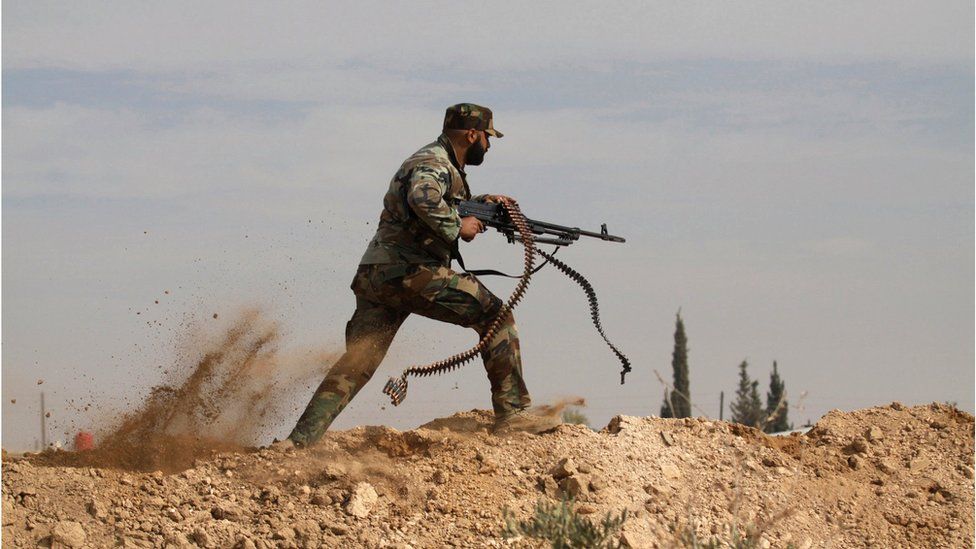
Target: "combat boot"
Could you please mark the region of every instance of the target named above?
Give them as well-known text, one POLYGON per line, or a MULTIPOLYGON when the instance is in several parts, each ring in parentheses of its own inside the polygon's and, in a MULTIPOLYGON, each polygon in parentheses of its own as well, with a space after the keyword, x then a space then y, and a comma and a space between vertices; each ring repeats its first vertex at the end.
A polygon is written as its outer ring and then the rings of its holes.
POLYGON ((538 415, 523 409, 496 419, 493 426, 492 433, 496 435, 502 435, 517 432, 524 432, 536 434, 553 429, 561 423, 560 418, 554 415, 538 415))

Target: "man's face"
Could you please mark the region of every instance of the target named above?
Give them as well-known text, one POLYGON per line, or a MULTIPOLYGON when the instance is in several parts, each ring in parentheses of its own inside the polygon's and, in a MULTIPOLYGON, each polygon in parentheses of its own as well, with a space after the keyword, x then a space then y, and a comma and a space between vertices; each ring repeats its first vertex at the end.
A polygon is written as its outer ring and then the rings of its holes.
POLYGON ((483 161, 485 154, 490 147, 489 136, 484 130, 477 130, 477 140, 469 146, 465 154, 465 164, 475 166, 480 165, 483 161))

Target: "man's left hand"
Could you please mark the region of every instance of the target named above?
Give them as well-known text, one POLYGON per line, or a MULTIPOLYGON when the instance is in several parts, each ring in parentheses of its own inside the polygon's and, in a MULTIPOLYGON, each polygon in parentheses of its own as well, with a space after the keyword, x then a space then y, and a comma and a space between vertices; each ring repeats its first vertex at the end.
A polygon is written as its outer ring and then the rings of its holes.
POLYGON ((509 204, 515 202, 513 198, 503 195, 486 195, 486 201, 490 203, 502 203, 509 204))

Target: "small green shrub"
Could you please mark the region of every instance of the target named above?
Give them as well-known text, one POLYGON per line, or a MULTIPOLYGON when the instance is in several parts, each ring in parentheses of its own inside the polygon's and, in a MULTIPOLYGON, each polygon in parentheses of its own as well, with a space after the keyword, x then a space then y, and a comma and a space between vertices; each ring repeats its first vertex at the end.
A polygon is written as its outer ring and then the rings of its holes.
MULTIPOLYGON (((694 529, 688 525, 683 526, 675 526, 675 545, 682 549, 760 549, 760 532, 756 527, 748 526, 743 530, 733 524, 728 540, 724 540, 719 537, 712 536, 707 539, 699 538, 694 529)), ((794 544, 788 544, 785 549, 794 549, 794 544)))
POLYGON ((579 424, 589 426, 589 421, 587 416, 582 413, 579 409, 571 407, 565 409, 562 414, 562 422, 569 424, 579 424))
POLYGON ((622 546, 613 537, 623 525, 627 517, 627 510, 622 511, 619 517, 614 517, 608 512, 606 516, 598 525, 587 518, 578 514, 574 508, 573 500, 563 500, 555 504, 542 499, 537 502, 534 516, 527 520, 518 521, 513 512, 506 508, 503 512, 505 524, 502 534, 505 538, 523 536, 546 540, 550 542, 553 549, 573 549, 580 548, 617 549, 622 546))

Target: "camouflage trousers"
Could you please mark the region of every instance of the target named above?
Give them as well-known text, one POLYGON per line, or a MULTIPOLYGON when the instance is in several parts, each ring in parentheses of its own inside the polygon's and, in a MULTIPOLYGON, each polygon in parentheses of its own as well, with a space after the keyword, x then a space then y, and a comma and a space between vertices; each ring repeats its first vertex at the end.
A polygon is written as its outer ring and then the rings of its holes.
MULTIPOLYGON (((320 439, 333 421, 371 377, 380 364, 403 321, 412 313, 462 326, 473 328, 481 337, 503 303, 472 275, 459 273, 442 266, 412 265, 361 265, 352 284, 357 306, 352 318, 346 325, 346 351, 327 373, 289 437, 297 443, 308 445, 320 439)), ((498 418, 530 406, 530 398, 523 379, 517 329, 513 317, 509 315, 482 355, 491 389, 493 410, 498 418)))

